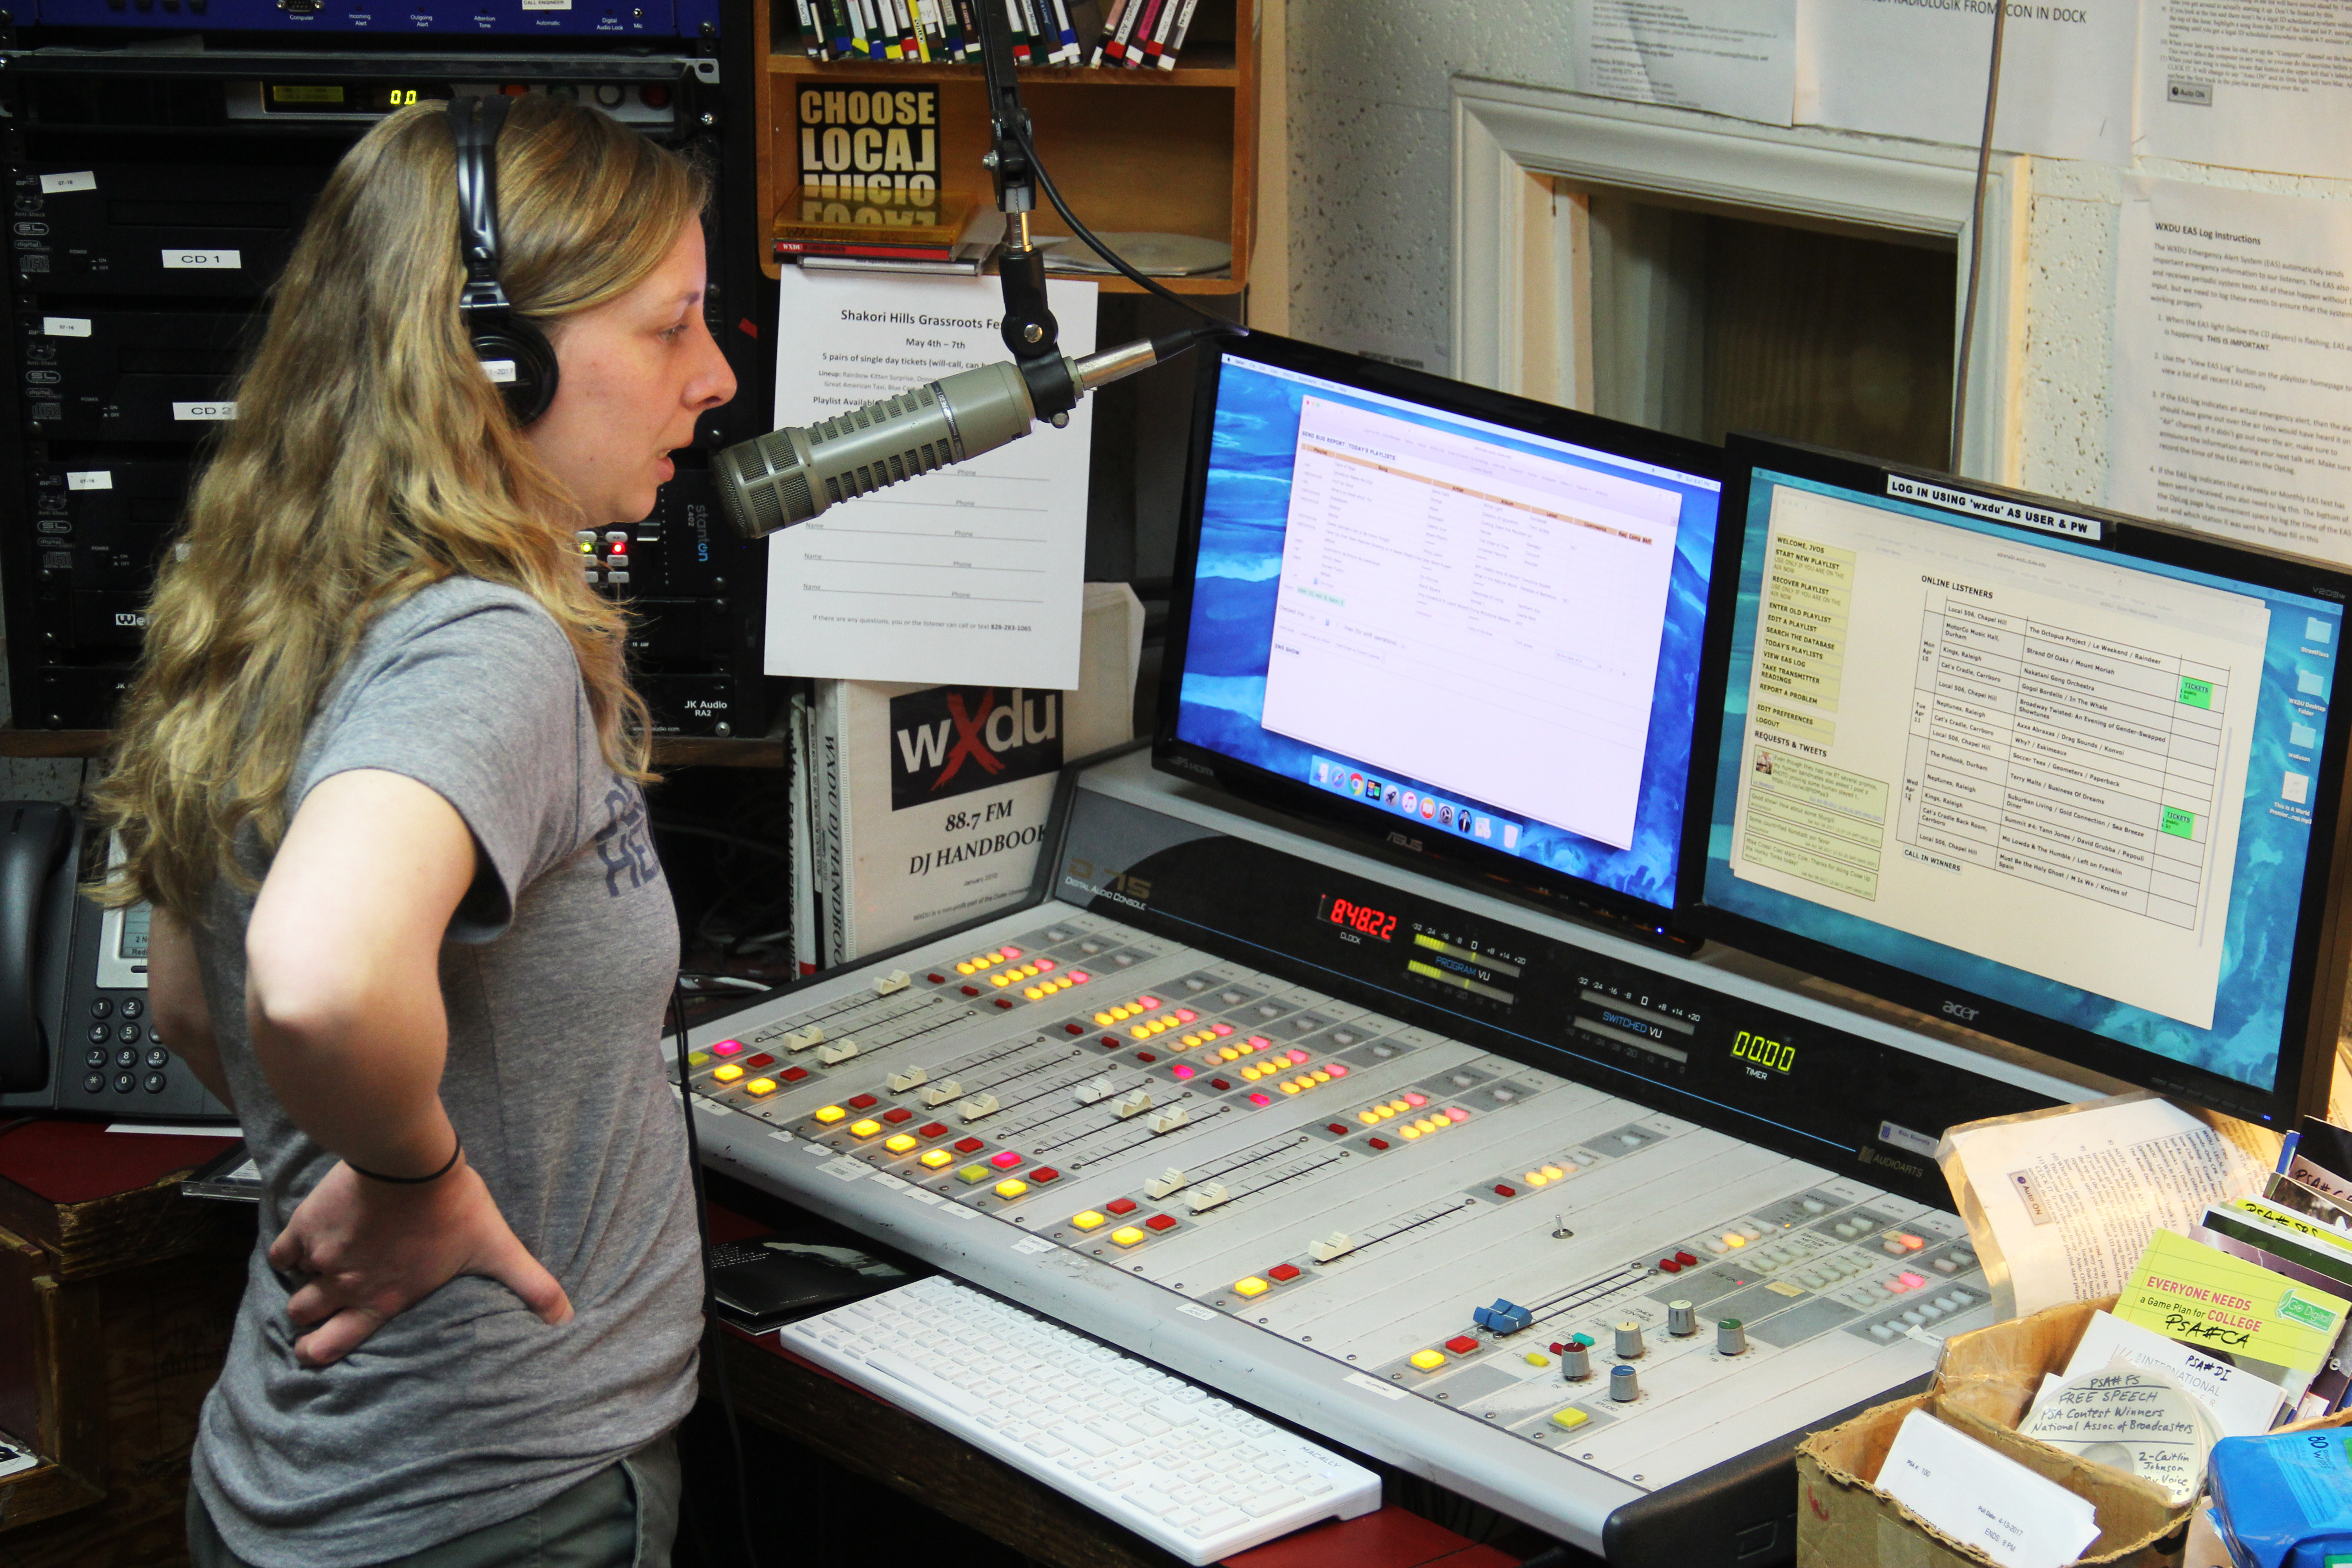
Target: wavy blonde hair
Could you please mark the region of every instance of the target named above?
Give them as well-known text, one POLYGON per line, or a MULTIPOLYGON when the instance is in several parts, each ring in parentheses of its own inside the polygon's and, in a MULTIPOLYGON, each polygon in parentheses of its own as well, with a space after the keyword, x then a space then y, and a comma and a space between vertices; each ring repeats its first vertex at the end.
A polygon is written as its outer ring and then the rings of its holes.
MULTIPOLYGON (((185 523, 158 572, 140 668, 123 706, 110 772, 94 799, 128 858, 94 896, 112 906, 142 898, 191 921, 216 877, 250 889, 234 846, 248 822, 270 848, 283 838, 291 769, 317 708, 373 618, 431 584, 458 574, 519 588, 545 608, 572 643, 608 763, 619 773, 649 780, 646 712, 624 668, 624 613, 586 586, 572 536, 580 511, 536 457, 474 356, 457 309, 462 279, 453 138, 444 106, 421 104, 388 116, 349 152, 330 179, 273 292, 267 324, 236 389, 237 412, 194 489, 185 523)), ((514 100, 496 152, 501 282, 518 314, 547 329, 625 293, 653 271, 707 202, 708 182, 684 161, 596 111, 534 94, 514 100)))

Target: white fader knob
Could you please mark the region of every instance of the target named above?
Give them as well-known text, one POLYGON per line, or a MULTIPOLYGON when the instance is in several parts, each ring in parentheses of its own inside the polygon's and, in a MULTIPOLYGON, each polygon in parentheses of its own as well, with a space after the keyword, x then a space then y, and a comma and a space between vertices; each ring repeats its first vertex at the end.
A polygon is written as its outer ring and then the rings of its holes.
POLYGON ((1735 1356, 1746 1353, 1748 1348, 1743 1322, 1738 1319, 1725 1319, 1718 1321, 1717 1351, 1724 1356, 1735 1356))
POLYGON ((1628 1321, 1616 1325, 1614 1331, 1614 1346, 1617 1358, 1621 1361, 1631 1361, 1643 1356, 1644 1347, 1642 1328, 1638 1322, 1628 1321))
POLYGON ((1694 1304, 1686 1300, 1676 1300, 1668 1302, 1668 1333, 1675 1337, 1689 1337, 1696 1334, 1694 1304))

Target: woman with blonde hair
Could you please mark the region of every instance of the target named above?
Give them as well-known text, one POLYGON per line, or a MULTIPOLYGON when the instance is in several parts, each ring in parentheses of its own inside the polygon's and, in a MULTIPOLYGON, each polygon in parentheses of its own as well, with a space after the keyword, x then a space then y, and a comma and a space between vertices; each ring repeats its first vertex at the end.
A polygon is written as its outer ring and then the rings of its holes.
POLYGON ((623 669, 621 614, 585 585, 575 535, 644 519, 700 414, 731 397, 735 382, 703 322, 705 184, 677 157, 593 110, 535 95, 416 106, 388 116, 345 156, 310 217, 152 601, 145 653, 100 805, 128 855, 103 898, 152 900, 151 1000, 159 1034, 238 1116, 265 1182, 261 1232, 226 1370, 204 1406, 188 1513, 198 1568, 666 1563, 678 1492, 672 1431, 693 1400, 701 1288, 679 1110, 663 1085, 658 1040, 678 950, 672 905, 646 834, 646 714, 623 669))

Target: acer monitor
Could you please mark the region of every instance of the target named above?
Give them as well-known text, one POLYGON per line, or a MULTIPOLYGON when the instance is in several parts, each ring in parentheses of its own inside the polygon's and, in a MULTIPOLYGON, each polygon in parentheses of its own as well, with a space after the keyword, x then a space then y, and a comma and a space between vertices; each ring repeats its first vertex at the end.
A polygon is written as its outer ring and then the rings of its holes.
POLYGON ((1154 763, 1357 834, 1495 877, 1522 891, 1645 933, 1658 933, 1682 897, 1685 791, 1717 534, 1718 448, 1258 332, 1226 346, 1201 375, 1154 763))
POLYGON ((2336 701, 2351 574, 2314 562, 2056 500, 1798 447, 1734 437, 1726 506, 1735 604, 1716 632, 1726 699, 1705 736, 1710 833, 1691 924, 1703 934, 2083 1066, 2280 1129, 2325 1104, 2345 978, 2343 773, 2348 707, 2336 701))

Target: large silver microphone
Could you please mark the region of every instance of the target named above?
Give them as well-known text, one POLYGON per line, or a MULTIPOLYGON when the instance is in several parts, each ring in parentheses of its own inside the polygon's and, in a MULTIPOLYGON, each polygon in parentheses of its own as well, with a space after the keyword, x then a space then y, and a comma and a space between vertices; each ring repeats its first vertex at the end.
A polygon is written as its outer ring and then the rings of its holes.
MULTIPOLYGON (((968 370, 806 427, 786 427, 717 452, 714 464, 722 511, 735 529, 754 539, 806 521, 835 504, 994 449, 1029 433, 1035 420, 1035 404, 1020 367, 1008 361, 968 370)), ((1189 347, 1202 332, 1190 330, 1134 342, 1061 364, 1080 395, 1157 364, 1189 347)))

